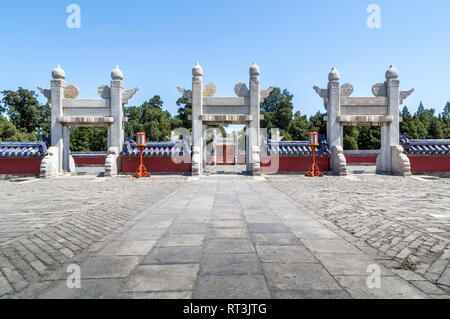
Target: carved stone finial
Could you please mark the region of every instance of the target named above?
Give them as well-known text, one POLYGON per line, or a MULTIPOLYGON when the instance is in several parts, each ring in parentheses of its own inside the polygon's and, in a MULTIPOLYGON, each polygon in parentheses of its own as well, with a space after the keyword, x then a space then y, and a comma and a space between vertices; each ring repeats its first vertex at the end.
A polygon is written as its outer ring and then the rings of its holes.
POLYGON ((123 80, 123 74, 119 67, 120 66, 116 66, 111 73, 111 76, 112 80, 123 80))
POLYGON ((235 93, 238 97, 248 97, 250 93, 249 94, 249 89, 248 89, 246 84, 244 83, 237 83, 234 89, 235 93))
POLYGON ((79 90, 76 86, 72 85, 68 85, 70 86, 65 87, 64 92, 64 98, 67 99, 75 99, 77 98, 79 94, 79 90))
POLYGON ((52 78, 56 80, 64 80, 66 77, 65 71, 59 66, 61 65, 57 65, 55 69, 53 69, 52 74, 52 78))
POLYGON ((198 62, 197 62, 193 68, 192 71, 193 76, 203 76, 203 70, 201 66, 200 66, 198 62))
POLYGON ((213 97, 215 95, 216 91, 216 86, 212 83, 210 83, 204 87, 203 92, 203 96, 206 97, 213 97))
POLYGON ((339 81, 340 79, 340 74, 337 70, 337 69, 333 67, 330 73, 329 72, 328 80, 331 81, 339 81))
POLYGON ((387 80, 396 79, 399 77, 399 73, 395 66, 391 65, 389 69, 386 71, 386 75, 385 76, 387 80))
POLYGON ((260 69, 258 65, 254 62, 253 62, 251 67, 250 70, 250 76, 259 76, 260 74, 260 69))

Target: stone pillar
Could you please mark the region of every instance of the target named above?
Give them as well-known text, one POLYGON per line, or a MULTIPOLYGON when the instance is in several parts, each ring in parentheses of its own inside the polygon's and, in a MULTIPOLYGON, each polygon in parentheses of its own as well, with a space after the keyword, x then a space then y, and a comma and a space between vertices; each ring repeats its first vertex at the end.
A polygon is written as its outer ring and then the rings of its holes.
POLYGON ((398 71, 392 64, 385 74, 386 79, 385 83, 388 102, 388 110, 387 114, 393 118, 392 122, 386 125, 382 125, 381 130, 381 148, 380 153, 377 159, 377 173, 383 173, 392 174, 392 147, 400 144, 400 123, 399 116, 400 92, 399 88, 400 82, 398 79, 398 71))
POLYGON ((207 126, 202 124, 202 135, 203 139, 202 148, 202 164, 201 168, 203 173, 203 170, 206 166, 207 148, 207 139, 208 141, 207 132, 207 126))
POLYGON ((247 134, 249 141, 250 162, 247 166, 247 171, 251 172, 254 175, 260 175, 260 69, 254 62, 250 69, 250 83, 249 87, 250 95, 250 102, 249 106, 252 119, 249 125, 247 134))
MULTIPOLYGON (((328 117, 327 128, 327 138, 329 145, 330 149, 334 149, 338 150, 343 148, 343 129, 342 125, 338 121, 338 117, 340 114, 340 74, 334 67, 329 74, 328 78, 329 82, 328 85, 328 94, 327 113, 328 117)), ((336 161, 330 161, 332 171, 337 172, 341 171, 340 164, 336 161)))
POLYGON ((218 143, 217 138, 217 132, 215 128, 213 131, 213 143, 212 147, 213 153, 213 165, 216 166, 217 164, 217 147, 218 143))
POLYGON ((66 172, 71 172, 70 161, 70 127, 68 126, 63 126, 63 171, 66 172))
POLYGON ((237 131, 234 131, 233 134, 234 152, 234 165, 238 165, 239 146, 239 136, 237 131))
POLYGON ((51 147, 55 147, 55 153, 53 154, 56 158, 55 160, 58 164, 56 168, 56 173, 59 174, 64 172, 63 164, 64 153, 63 129, 63 125, 58 121, 58 117, 63 116, 63 106, 64 92, 66 84, 65 79, 66 75, 63 69, 59 65, 52 71, 51 90, 51 147))
POLYGON ((111 73, 111 116, 114 117, 114 122, 110 127, 110 135, 109 139, 110 143, 108 151, 107 166, 105 163, 105 176, 113 176, 118 174, 121 170, 120 155, 123 149, 124 139, 124 127, 123 122, 124 118, 123 113, 123 105, 122 101, 124 86, 122 72, 117 65, 111 73))
POLYGON ((192 175, 201 175, 203 170, 202 164, 203 154, 203 128, 202 121, 200 118, 203 112, 203 70, 199 64, 197 63, 192 70, 193 77, 192 82, 192 129, 193 143, 192 166, 192 175))
POLYGON ((328 117, 327 128, 327 137, 330 148, 338 145, 343 147, 343 142, 342 138, 343 130, 341 124, 336 120, 340 114, 340 74, 334 67, 329 75, 328 92, 328 96, 327 113, 328 117))

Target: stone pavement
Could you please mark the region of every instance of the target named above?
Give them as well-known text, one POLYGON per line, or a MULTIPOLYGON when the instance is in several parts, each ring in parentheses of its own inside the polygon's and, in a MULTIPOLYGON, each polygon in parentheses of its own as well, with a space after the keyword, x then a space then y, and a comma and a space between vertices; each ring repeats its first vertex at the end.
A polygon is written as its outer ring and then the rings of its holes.
POLYGON ((372 256, 426 293, 433 294, 450 294, 450 179, 427 176, 414 176, 409 178, 375 175, 354 175, 346 177, 329 177, 314 180, 297 176, 270 176, 270 185, 311 210, 330 222, 341 236, 372 256))
POLYGON ((309 194, 292 180, 288 183, 269 179, 233 176, 196 179, 183 177, 159 177, 137 181, 126 178, 69 178, 20 184, 0 183, 1 194, 9 192, 8 210, 11 223, 20 221, 32 224, 34 217, 42 227, 14 233, 16 237, 0 245, 0 295, 4 298, 244 298, 248 299, 269 298, 411 298, 442 297, 441 290, 422 292, 430 282, 422 278, 405 278, 367 249, 369 245, 356 245, 342 229, 312 212, 301 201, 293 200, 273 187, 285 183, 297 192, 309 194), (68 265, 79 264, 81 271, 81 289, 67 288, 68 265), (381 288, 370 289, 367 282, 371 273, 368 266, 380 270, 381 288), (59 220, 46 222, 42 211, 57 212, 60 203, 63 211, 73 210, 59 220), (27 220, 24 214, 33 214, 36 209, 36 215, 27 220), (26 204, 19 204, 20 197, 26 200, 26 204), (44 209, 36 203, 39 198, 44 209))

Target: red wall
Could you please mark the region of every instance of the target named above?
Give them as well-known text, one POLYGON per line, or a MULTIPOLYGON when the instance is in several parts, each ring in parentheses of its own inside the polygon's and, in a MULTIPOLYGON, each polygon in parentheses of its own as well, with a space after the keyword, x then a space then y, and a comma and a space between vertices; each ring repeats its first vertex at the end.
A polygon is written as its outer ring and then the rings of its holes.
MULTIPOLYGON (((279 158, 279 165, 278 172, 307 172, 310 168, 312 164, 312 157, 292 157, 284 156, 279 158)), ((261 156, 261 172, 274 172, 274 168, 271 167, 271 157, 267 156, 261 156)), ((316 162, 320 170, 323 172, 329 171, 329 158, 327 157, 320 156, 316 158, 316 162)))
POLYGON ((74 161, 76 165, 104 165, 106 160, 106 157, 74 157, 74 161))
MULTIPOLYGON (((151 173, 153 172, 158 173, 167 173, 190 172, 191 170, 191 161, 190 157, 177 157, 181 163, 174 163, 171 157, 143 157, 143 163, 147 170, 151 173), (184 160, 182 163, 180 160, 184 160)), ((135 173, 140 161, 140 157, 122 157, 122 172, 127 173, 135 173)))
POLYGON ((345 155, 347 163, 348 164, 376 164, 376 162, 377 156, 361 156, 345 155))
POLYGON ((40 175, 40 167, 42 158, 0 158, 0 174, 9 175, 40 175))
POLYGON ((437 156, 413 155, 407 155, 410 160, 411 168, 411 172, 424 172, 422 173, 429 172, 450 172, 450 155, 437 156))

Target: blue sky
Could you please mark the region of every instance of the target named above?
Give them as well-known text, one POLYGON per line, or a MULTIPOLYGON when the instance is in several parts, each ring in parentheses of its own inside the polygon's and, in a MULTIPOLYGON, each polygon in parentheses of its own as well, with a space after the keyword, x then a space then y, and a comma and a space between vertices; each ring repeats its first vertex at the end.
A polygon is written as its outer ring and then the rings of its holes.
POLYGON ((78 85, 81 98, 96 98, 99 84, 109 84, 111 70, 117 65, 123 70, 126 89, 139 86, 140 90, 129 103, 135 106, 159 93, 167 108, 174 115, 177 109, 175 102, 179 96, 176 86, 189 88, 191 84, 191 68, 197 60, 204 68, 205 84, 212 82, 217 86, 216 96, 234 96, 233 86, 239 82, 248 82, 248 70, 253 60, 261 67, 261 87, 275 86, 288 89, 294 96, 295 110, 310 115, 323 108, 321 100, 312 89, 313 84, 326 88, 328 73, 333 66, 340 70, 342 83, 351 82, 355 88, 354 96, 371 96, 371 85, 384 81, 384 74, 391 63, 399 69, 402 90, 407 90, 413 87, 417 90, 405 103, 415 112, 420 101, 440 112, 450 97, 450 1, 380 0, 322 0, 316 1, 282 0, 276 1, 256 0, 126 1, 80 0, 62 1, 0 1, 0 30, 2 39, 0 89, 16 89, 20 86, 36 90, 37 85, 48 87, 52 69, 59 63, 67 73, 67 84, 78 85), (67 16, 66 9, 72 2, 81 6, 81 29, 69 29, 66 25, 67 16), (366 10, 370 4, 378 4, 381 9, 381 29, 369 29, 365 23, 369 15, 366 10))

